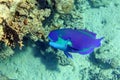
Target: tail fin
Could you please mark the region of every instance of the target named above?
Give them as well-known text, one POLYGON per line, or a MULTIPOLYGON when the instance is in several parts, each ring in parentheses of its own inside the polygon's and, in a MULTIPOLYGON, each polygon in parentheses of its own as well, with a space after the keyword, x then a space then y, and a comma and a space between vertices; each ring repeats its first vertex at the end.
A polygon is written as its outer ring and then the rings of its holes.
POLYGON ((101 38, 96 40, 96 47, 102 46, 101 45, 101 41, 104 37, 101 38))

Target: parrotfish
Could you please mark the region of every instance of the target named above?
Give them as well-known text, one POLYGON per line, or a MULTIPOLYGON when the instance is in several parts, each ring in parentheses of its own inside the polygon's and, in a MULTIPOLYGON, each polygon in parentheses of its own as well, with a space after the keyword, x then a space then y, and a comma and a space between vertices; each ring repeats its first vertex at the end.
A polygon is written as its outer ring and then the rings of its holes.
POLYGON ((103 38, 104 37, 97 39, 96 38, 96 33, 94 33, 85 29, 77 29, 66 28, 62 29, 58 29, 54 30, 49 33, 48 38, 50 40, 49 45, 57 49, 59 49, 63 51, 64 51, 64 53, 68 58, 72 58, 71 52, 72 53, 77 53, 85 55, 83 54, 89 54, 93 52, 95 48, 100 46, 101 45, 101 41, 103 38))

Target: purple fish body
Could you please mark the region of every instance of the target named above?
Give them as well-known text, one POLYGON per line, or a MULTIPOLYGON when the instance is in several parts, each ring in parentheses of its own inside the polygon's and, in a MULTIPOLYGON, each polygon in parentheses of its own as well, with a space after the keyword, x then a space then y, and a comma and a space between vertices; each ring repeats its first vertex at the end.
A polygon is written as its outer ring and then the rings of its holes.
POLYGON ((71 52, 83 54, 88 54, 93 52, 94 50, 94 48, 99 47, 101 44, 101 40, 104 38, 96 39, 96 34, 87 30, 85 30, 79 29, 79 30, 68 28, 64 28, 66 29, 59 29, 51 31, 49 35, 48 36, 48 37, 50 40, 49 44, 53 47, 64 51, 65 55, 68 57, 72 57, 72 55, 68 52, 71 52))

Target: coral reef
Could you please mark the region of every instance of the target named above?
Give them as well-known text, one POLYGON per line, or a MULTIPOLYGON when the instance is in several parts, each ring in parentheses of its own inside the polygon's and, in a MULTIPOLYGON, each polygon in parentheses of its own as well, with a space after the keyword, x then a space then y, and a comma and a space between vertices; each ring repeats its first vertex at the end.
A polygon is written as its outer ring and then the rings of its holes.
MULTIPOLYGON (((15 46, 19 45, 19 46, 21 50, 22 46, 24 46, 23 42, 23 38, 26 37, 28 37, 34 41, 41 40, 44 36, 45 35, 43 25, 43 21, 44 21, 50 16, 51 12, 52 11, 48 8, 45 8, 43 9, 36 5, 41 5, 36 2, 38 1, 28 0, 3 0, 1 1, 0 2, 0 42, 4 42, 6 46, 8 46, 12 48, 15 48, 15 46)), ((2 53, 1 51, 0 53, 2 53)), ((1 55, 2 57, 2 54, 1 55)))
POLYGON ((34 6, 30 3, 29 3, 26 1, 19 3, 17 7, 16 8, 15 14, 12 18, 8 18, 5 22, 6 22, 5 25, 5 29, 4 29, 7 35, 7 39, 8 38, 12 40, 8 40, 10 43, 10 44, 18 43, 16 42, 21 43, 22 43, 23 37, 25 37, 27 35, 32 39, 35 41, 38 39, 42 39, 40 38, 42 37, 44 33, 43 32, 42 21, 46 20, 45 19, 45 17, 49 17, 50 13, 50 9, 46 9, 42 10, 44 9, 37 10, 36 7, 37 6, 34 6), (14 34, 10 32, 9 32, 11 29, 13 33, 13 30, 14 32, 14 34), (11 36, 12 34, 12 38, 8 36, 11 36), (10 41, 15 42, 13 43, 12 43, 10 41), (9 29, 9 31, 8 30, 6 29, 9 29), (14 39, 17 38, 16 40, 14 39), (33 22, 34 20, 34 24, 33 22))
MULTIPOLYGON (((78 6, 75 5, 79 4, 83 4, 81 2, 81 0, 78 1, 78 0, 77 1, 73 0, 55 0, 55 2, 54 2, 51 0, 47 0, 50 5, 53 5, 51 6, 54 11, 55 12, 53 17, 52 20, 51 24, 49 25, 50 29, 49 31, 63 27, 62 28, 64 27, 65 29, 67 27, 68 28, 72 27, 70 28, 78 27, 76 28, 80 28, 84 27, 83 22, 83 17, 82 12, 83 8, 82 7, 79 9, 78 10, 78 6), (61 8, 64 6, 66 6, 66 8, 61 8)), ((48 26, 47 27, 48 29, 48 26)))
POLYGON ((48 31, 50 31, 57 28, 63 27, 64 22, 66 17, 62 16, 64 14, 69 14, 74 8, 74 0, 54 0, 56 1, 48 0, 44 1, 30 0, 1 0, 0 3, 0 33, 1 31, 0 38, 0 42, 4 42, 5 45, 10 47, 11 49, 16 47, 17 46, 21 47, 19 48, 21 49, 24 45, 24 40, 23 42, 24 37, 26 37, 33 40, 34 41, 40 40, 41 41, 45 39, 46 36, 47 38, 48 31), (52 21, 50 23, 50 19, 51 17, 52 21), (48 23, 48 25, 44 25, 48 23), (43 2, 44 4, 44 5, 42 4, 43 2), (52 12, 52 17, 51 15, 52 12), (48 18, 48 22, 47 20, 48 18))

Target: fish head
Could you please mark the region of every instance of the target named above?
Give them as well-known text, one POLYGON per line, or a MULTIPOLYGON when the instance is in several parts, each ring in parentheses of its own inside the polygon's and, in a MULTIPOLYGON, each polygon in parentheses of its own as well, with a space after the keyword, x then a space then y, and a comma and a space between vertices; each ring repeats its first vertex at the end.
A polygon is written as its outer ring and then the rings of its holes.
POLYGON ((62 37, 62 32, 61 32, 58 30, 54 30, 50 32, 48 36, 49 41, 50 39, 49 45, 53 47, 64 51, 68 49, 67 48, 68 44, 70 47, 72 44, 70 40, 67 40, 62 37))
POLYGON ((50 32, 48 36, 48 38, 49 40, 54 42, 57 41, 59 36, 56 30, 54 30, 50 32))
POLYGON ((58 39, 56 41, 52 40, 50 40, 49 45, 55 48, 65 51, 67 50, 68 45, 69 45, 73 44, 68 40, 65 40, 60 37, 58 37, 58 39))

